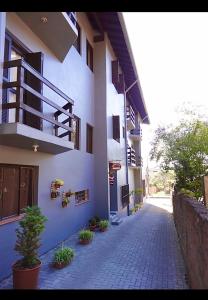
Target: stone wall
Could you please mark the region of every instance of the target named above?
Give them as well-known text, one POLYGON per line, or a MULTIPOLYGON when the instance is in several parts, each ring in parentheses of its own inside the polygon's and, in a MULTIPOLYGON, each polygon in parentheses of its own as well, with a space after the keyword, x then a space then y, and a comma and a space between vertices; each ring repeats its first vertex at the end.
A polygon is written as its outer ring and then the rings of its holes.
POLYGON ((173 208, 174 220, 183 254, 183 255, 187 270, 187 274, 190 288, 195 289, 208 289, 208 209, 203 205, 195 200, 188 197, 184 195, 175 193, 173 196, 173 208))

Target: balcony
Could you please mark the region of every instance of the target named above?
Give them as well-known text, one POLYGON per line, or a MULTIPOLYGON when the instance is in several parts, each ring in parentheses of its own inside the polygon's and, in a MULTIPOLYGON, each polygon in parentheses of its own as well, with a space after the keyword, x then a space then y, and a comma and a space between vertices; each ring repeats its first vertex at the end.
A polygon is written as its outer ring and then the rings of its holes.
POLYGON ((136 156, 135 151, 132 147, 128 146, 127 151, 128 162, 128 166, 132 167, 136 167, 136 156))
POLYGON ((4 95, 8 94, 13 88, 15 98, 8 98, 6 103, 2 103, 2 115, 6 115, 6 121, 0 125, 0 143, 3 145, 33 150, 33 144, 39 144, 38 151, 45 152, 53 154, 57 154, 74 149, 74 145, 71 141, 71 131, 72 133, 71 122, 73 117, 72 110, 72 106, 75 102, 45 78, 22 59, 17 60, 9 61, 4 63, 4 69, 17 68, 17 80, 11 82, 8 80, 3 83, 3 89, 4 95), (29 75, 33 82, 38 80, 47 90, 47 94, 54 94, 56 97, 56 102, 54 102, 43 95, 26 83, 26 79, 29 75), (61 108, 57 103, 65 103, 61 108), (38 110, 37 107, 38 102, 42 109, 38 110), (27 102, 29 98, 31 102, 27 102))
POLYGON ((135 113, 131 106, 127 106, 126 108, 126 112, 127 126, 127 130, 131 130, 135 128, 135 113))
POLYGON ((130 130, 129 137, 130 138, 134 141, 139 141, 142 137, 142 129, 138 128, 140 129, 134 129, 130 130))
POLYGON ((76 26, 75 14, 73 19, 72 14, 68 15, 68 13, 64 12, 16 12, 17 14, 26 24, 43 42, 56 56, 61 62, 63 61, 78 36, 78 32, 76 26))
POLYGON ((143 163, 142 160, 141 156, 137 156, 135 152, 135 149, 129 146, 128 145, 127 152, 128 162, 128 166, 134 169, 138 169, 141 168, 143 163))

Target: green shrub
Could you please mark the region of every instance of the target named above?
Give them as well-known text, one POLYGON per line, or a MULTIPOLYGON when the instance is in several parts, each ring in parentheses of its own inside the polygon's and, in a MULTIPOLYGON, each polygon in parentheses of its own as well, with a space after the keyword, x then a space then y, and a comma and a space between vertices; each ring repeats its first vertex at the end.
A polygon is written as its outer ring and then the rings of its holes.
POLYGON ((95 222, 98 223, 100 222, 100 217, 96 216, 93 218, 97 221, 95 222))
POLYGON ((181 188, 179 192, 180 193, 181 193, 189 197, 194 198, 195 197, 195 193, 187 189, 183 188, 181 188))
POLYGON ((92 240, 94 235, 92 231, 88 230, 81 230, 79 233, 79 239, 82 240, 92 240))
POLYGON ((18 261, 18 266, 25 268, 31 268, 39 264, 38 254, 38 250, 40 246, 40 235, 45 228, 44 224, 47 220, 47 218, 41 214, 40 208, 36 206, 31 207, 24 208, 25 215, 19 223, 20 227, 16 229, 17 239, 14 249, 24 258, 18 261))
POLYGON ((59 249, 54 253, 54 255, 53 262, 56 263, 62 264, 60 263, 66 264, 70 263, 74 256, 74 252, 73 249, 72 249, 68 247, 63 247, 59 249))
POLYGON ((95 218, 96 217, 92 218, 89 220, 89 225, 94 226, 98 223, 97 222, 95 218))
POLYGON ((108 228, 109 224, 109 221, 107 220, 101 220, 99 223, 99 227, 100 229, 104 229, 108 228))

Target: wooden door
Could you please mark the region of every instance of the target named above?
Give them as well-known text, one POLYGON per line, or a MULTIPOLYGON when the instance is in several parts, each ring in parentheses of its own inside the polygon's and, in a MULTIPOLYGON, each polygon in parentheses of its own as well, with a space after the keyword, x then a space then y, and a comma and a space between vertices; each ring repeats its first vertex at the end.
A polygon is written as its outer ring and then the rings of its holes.
POLYGON ((1 181, 0 179, 1 210, 1 218, 5 218, 10 216, 14 216, 18 214, 19 191, 19 168, 17 167, 8 166, 4 167, 0 167, 0 175, 1 181))
POLYGON ((28 206, 32 205, 33 200, 34 196, 34 169, 30 167, 20 167, 20 195, 19 210, 21 214, 23 212, 23 208, 28 206))
MULTIPOLYGON (((43 53, 39 52, 35 53, 26 53, 24 57, 25 61, 41 74, 43 73, 43 53)), ((28 112, 24 112, 23 117, 23 123, 27 125, 37 129, 42 130, 42 119, 28 112)), ((41 99, 26 91, 25 92, 24 99, 24 103, 38 111, 42 112, 43 111, 41 99)), ((36 91, 42 94, 42 82, 29 72, 25 70, 25 82, 36 91)))

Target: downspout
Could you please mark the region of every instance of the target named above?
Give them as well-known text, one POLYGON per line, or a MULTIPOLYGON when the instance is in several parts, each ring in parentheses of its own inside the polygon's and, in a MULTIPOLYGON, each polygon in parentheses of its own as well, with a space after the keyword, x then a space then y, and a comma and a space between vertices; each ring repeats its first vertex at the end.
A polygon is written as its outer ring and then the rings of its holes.
MULTIPOLYGON (((126 90, 125 88, 125 84, 124 87, 124 117, 125 123, 124 121, 125 125, 125 145, 126 161, 126 182, 127 186, 129 184, 128 175, 128 161, 127 144, 127 126, 126 109, 126 104, 127 96, 126 98, 127 91, 128 93, 130 89, 137 83, 138 79, 136 79, 126 90)), ((130 215, 129 204, 127 206, 127 213, 128 217, 130 215)))

